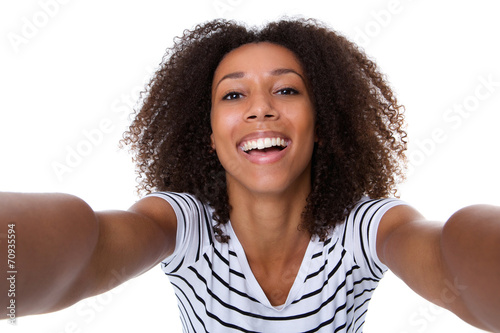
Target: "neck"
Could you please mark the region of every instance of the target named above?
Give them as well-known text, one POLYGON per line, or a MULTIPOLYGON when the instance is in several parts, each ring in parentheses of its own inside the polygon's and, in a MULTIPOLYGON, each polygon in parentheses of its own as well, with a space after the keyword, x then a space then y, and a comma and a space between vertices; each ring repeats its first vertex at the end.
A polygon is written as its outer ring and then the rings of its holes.
POLYGON ((230 186, 229 182, 228 190, 231 208, 230 219, 234 230, 245 251, 248 261, 253 266, 258 265, 265 269, 274 269, 288 265, 292 262, 302 258, 310 238, 310 233, 300 228, 302 213, 306 205, 306 200, 310 190, 310 185, 294 187, 284 193, 262 194, 255 194, 236 186, 230 186))

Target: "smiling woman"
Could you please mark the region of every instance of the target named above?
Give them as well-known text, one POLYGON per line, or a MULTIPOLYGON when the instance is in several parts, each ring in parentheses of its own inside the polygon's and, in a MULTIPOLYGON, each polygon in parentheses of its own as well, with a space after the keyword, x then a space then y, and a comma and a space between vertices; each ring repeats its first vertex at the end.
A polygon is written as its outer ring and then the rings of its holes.
MULTIPOLYGON (((413 208, 393 196, 398 181, 402 178, 406 146, 402 108, 376 66, 353 43, 315 20, 285 19, 258 29, 223 20, 211 21, 186 32, 168 52, 142 98, 142 103, 123 141, 131 146, 141 180, 139 188, 148 194, 126 211, 95 212, 79 198, 63 194, 0 193, 0 226, 16 225, 16 259, 23 274, 16 275, 16 316, 54 311, 115 287, 117 279, 122 282, 145 272, 159 263, 175 289, 184 332, 362 332, 371 296, 389 268, 418 294, 482 329, 499 330, 500 274, 500 207, 475 205, 458 211, 444 224, 428 222, 413 208), (449 298, 450 281, 461 288, 449 298)), ((2 280, 0 289, 8 288, 2 280)))
MULTIPOLYGON (((259 32, 231 22, 215 21, 200 26, 185 35, 169 52, 169 56, 152 81, 142 107, 125 140, 137 154, 142 179, 141 188, 148 192, 154 190, 192 193, 215 209, 215 218, 221 225, 229 220, 229 203, 226 190, 227 174, 243 170, 236 156, 245 156, 256 161, 265 159, 261 156, 239 155, 234 139, 242 140, 250 129, 239 129, 233 138, 234 158, 217 159, 229 150, 216 148, 217 155, 212 153, 212 142, 217 132, 212 133, 215 115, 223 112, 226 123, 218 128, 222 133, 229 130, 241 117, 242 108, 251 113, 261 108, 270 108, 265 123, 278 127, 301 115, 311 118, 303 126, 308 126, 314 117, 314 127, 309 127, 308 141, 298 140, 274 157, 291 150, 294 162, 304 167, 312 157, 311 189, 303 217, 303 227, 311 233, 325 237, 330 228, 344 219, 348 210, 364 195, 379 198, 391 195, 402 175, 402 166, 405 160, 406 136, 401 108, 373 62, 369 60, 348 40, 314 20, 284 21, 270 24, 259 32), (264 66, 273 66, 266 71, 274 71, 266 83, 268 87, 249 83, 258 79, 249 69, 262 71, 264 66), (261 43, 259 47, 238 47, 250 43, 261 43), (282 103, 283 114, 272 106, 277 103, 282 103), (292 88, 300 94, 292 93, 282 88, 292 88), (276 122, 267 121, 278 116, 283 118, 276 122), (312 109, 308 115, 299 109, 312 109), (183 140, 185 133, 189 133, 189 140, 183 140), (272 92, 265 95, 258 89, 272 92), (238 61, 237 55, 246 59, 238 61), (267 100, 273 95, 272 104, 267 100)), ((254 118, 257 114, 247 114, 247 123, 254 120, 253 131, 262 131, 263 123, 254 118)), ((261 177, 252 177, 264 184, 271 180, 262 168, 252 168, 261 171, 261 177)), ((216 225, 215 232, 224 239, 222 231, 216 225)), ((303 122, 306 118, 292 122, 294 126, 303 122)), ((288 173, 275 172, 283 177, 288 173)))

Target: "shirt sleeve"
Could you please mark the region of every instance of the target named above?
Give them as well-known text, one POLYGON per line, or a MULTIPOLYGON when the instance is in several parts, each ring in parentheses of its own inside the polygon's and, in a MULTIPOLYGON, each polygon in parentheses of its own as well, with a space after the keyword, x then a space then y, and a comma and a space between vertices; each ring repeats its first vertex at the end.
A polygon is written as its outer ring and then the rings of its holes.
POLYGON ((158 192, 147 195, 154 196, 164 199, 170 204, 174 211, 177 219, 176 242, 175 248, 173 253, 162 261, 162 269, 166 274, 170 274, 190 265, 199 259, 204 249, 205 245, 211 244, 212 240, 211 213, 210 209, 193 196, 185 193, 163 192, 158 192))
POLYGON ((399 205, 407 205, 407 203, 398 199, 369 199, 367 198, 357 203, 347 217, 342 230, 343 234, 341 239, 344 247, 348 251, 353 255, 354 259, 359 266, 369 270, 370 273, 373 278, 381 279, 383 275, 388 269, 380 260, 377 254, 377 244, 376 244, 378 228, 383 215, 390 209, 399 205))

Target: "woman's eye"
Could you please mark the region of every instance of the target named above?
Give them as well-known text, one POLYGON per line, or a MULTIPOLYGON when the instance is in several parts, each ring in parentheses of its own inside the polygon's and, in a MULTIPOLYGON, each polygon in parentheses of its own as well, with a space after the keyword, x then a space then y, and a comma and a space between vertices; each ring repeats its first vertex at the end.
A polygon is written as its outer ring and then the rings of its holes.
POLYGON ((299 93, 298 91, 292 88, 282 88, 284 89, 280 89, 277 93, 281 95, 294 95, 299 93))
POLYGON ((235 92, 231 92, 229 93, 225 95, 224 94, 223 100, 232 100, 240 98, 242 96, 241 93, 235 92))

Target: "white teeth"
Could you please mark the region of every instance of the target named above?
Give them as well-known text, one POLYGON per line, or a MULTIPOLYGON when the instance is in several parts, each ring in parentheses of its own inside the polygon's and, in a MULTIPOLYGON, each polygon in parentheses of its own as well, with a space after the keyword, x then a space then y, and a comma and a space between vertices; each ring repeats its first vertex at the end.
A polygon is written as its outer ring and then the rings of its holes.
POLYGON ((264 140, 264 144, 265 148, 267 148, 272 147, 271 143, 271 139, 269 138, 265 138, 264 140))
POLYGON ((264 140, 262 139, 258 139, 257 142, 257 148, 259 149, 263 149, 265 148, 264 144, 264 140))
POLYGON ((286 147, 287 145, 286 141, 282 138, 275 137, 273 138, 260 138, 256 140, 250 140, 244 143, 241 147, 242 150, 246 152, 255 149, 263 149, 277 146, 280 147, 286 147))

